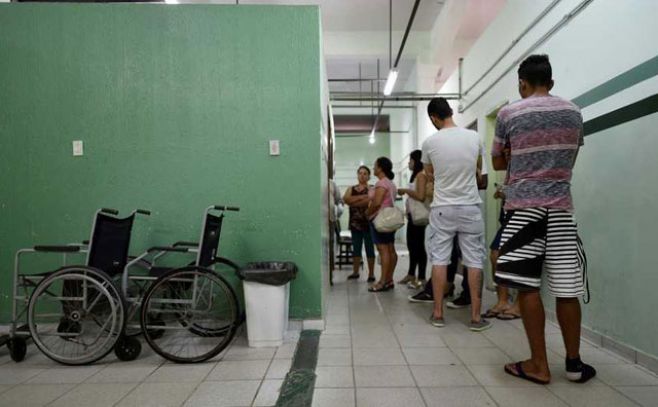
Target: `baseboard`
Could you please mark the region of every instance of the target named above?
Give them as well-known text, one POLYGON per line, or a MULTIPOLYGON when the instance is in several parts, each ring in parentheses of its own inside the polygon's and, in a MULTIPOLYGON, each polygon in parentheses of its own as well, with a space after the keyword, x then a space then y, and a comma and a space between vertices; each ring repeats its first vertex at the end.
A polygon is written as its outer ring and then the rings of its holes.
MULTIPOLYGON (((632 363, 638 364, 654 373, 658 374, 658 357, 651 355, 645 353, 632 347, 600 333, 586 326, 582 326, 582 336, 591 343, 599 347, 607 350, 632 363)), ((550 310, 546 310, 547 319, 557 325, 557 318, 555 312, 550 310)))
POLYGON ((325 329, 325 320, 323 319, 306 319, 302 321, 302 330, 315 330, 324 331, 325 329))

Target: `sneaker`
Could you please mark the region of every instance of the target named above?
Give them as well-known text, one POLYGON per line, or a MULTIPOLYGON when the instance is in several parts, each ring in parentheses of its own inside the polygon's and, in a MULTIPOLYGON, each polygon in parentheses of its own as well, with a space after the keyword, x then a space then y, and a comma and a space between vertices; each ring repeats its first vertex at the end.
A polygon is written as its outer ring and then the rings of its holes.
POLYGON ((435 318, 433 312, 430 316, 430 323, 435 327, 443 327, 445 326, 445 322, 443 318, 435 318))
POLYGON ((471 305, 471 300, 467 298, 464 298, 464 296, 461 296, 456 299, 447 303, 447 307, 453 309, 459 309, 467 307, 471 305))
POLYGON ((492 324, 492 323, 484 319, 481 319, 481 320, 477 322, 471 321, 469 328, 472 331, 477 332, 481 332, 491 328, 492 324))
POLYGON ((417 294, 412 296, 408 296, 408 300, 413 303, 433 303, 434 301, 433 296, 425 291, 422 291, 417 294))
POLYGON ((584 383, 595 377, 597 372, 593 367, 582 362, 580 358, 574 359, 566 359, 566 373, 567 379, 573 382, 580 383, 584 383))
POLYGON ((425 281, 423 280, 416 280, 408 283, 407 286, 410 289, 420 289, 424 287, 425 285, 425 281))

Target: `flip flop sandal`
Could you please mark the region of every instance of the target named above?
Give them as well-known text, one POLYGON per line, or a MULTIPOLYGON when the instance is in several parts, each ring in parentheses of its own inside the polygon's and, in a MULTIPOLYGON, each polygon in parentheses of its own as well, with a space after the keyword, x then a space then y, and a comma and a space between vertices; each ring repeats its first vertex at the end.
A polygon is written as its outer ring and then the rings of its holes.
POLYGON ((550 383, 550 381, 541 380, 527 375, 522 368, 522 362, 518 362, 513 365, 516 370, 516 372, 507 367, 510 365, 505 365, 504 370, 506 373, 512 376, 532 382, 538 384, 542 385, 546 385, 550 383))
POLYGON ((374 285, 370 287, 369 286, 368 291, 371 292, 375 293, 379 292, 383 292, 388 291, 387 285, 381 286, 374 285))
POLYGON ((352 274, 348 276, 347 279, 351 280, 354 279, 359 279, 360 275, 361 274, 352 274))
POLYGON ((391 290, 395 288, 395 284, 392 280, 391 282, 387 283, 384 285, 384 289, 387 291, 391 290))
POLYGON ((374 277, 369 277, 367 280, 368 283, 371 283, 376 281, 376 278, 374 277))
POLYGON ((507 321, 515 320, 521 318, 521 316, 515 314, 503 312, 497 315, 496 318, 500 320, 507 321))
POLYGON ((482 317, 485 318, 495 318, 502 314, 500 311, 495 311, 492 309, 490 309, 485 312, 487 313, 482 314, 482 317))

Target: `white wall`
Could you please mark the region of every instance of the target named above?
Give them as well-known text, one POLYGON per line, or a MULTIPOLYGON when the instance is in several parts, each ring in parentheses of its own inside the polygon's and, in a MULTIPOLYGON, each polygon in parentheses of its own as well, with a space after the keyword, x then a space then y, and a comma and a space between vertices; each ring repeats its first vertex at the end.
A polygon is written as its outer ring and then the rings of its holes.
MULTIPOLYGON (((584 325, 630 348, 658 357, 658 325, 655 318, 658 302, 655 292, 658 282, 653 251, 646 242, 655 242, 658 184, 655 180, 655 153, 658 149, 658 115, 654 114, 588 136, 574 172, 573 190, 578 218, 589 259, 593 302, 584 308, 584 325)), ((532 52, 550 54, 556 85, 552 93, 571 99, 656 56, 658 49, 655 44, 658 33, 658 0, 594 0, 565 26, 532 52)), ((486 116, 503 103, 518 99, 515 61, 529 51, 529 47, 579 4, 581 0, 563 0, 513 48, 512 52, 460 102, 464 107, 469 106, 487 87, 494 86, 463 113, 456 115, 456 122, 465 125, 477 119, 481 131, 488 132, 486 116), (499 81, 495 80, 510 66, 514 68, 499 81)), ((547 0, 509 0, 507 5, 469 52, 464 61, 464 89, 470 87, 513 40, 551 1, 547 0)), ((583 109, 585 121, 658 93, 658 77, 646 80, 583 109)), ((440 92, 456 92, 458 79, 455 72, 440 92)), ((418 130, 421 141, 429 134, 423 129, 418 130)), ((458 103, 452 103, 456 111, 458 103)))

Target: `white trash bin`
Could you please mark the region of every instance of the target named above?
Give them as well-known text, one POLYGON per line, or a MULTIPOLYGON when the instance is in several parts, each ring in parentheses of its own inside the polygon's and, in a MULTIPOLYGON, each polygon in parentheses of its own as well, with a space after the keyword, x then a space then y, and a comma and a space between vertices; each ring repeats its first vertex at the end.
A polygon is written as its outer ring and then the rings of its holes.
POLYGON ((285 333, 288 327, 290 281, 295 278, 297 269, 293 262, 260 262, 249 264, 239 272, 244 281, 243 282, 246 311, 247 334, 250 347, 277 347, 282 345, 285 333))

